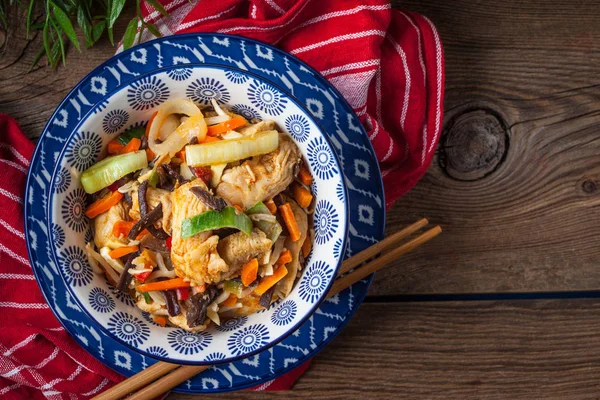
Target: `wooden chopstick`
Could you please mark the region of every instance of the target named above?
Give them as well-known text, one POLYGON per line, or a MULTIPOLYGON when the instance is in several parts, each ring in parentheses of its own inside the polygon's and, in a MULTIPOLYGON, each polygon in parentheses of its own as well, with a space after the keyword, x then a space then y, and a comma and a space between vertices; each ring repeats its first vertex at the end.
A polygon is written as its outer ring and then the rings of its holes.
MULTIPOLYGON (((343 263, 338 273, 338 277, 327 295, 328 298, 338 293, 346 288, 380 269, 401 256, 411 251, 435 237, 441 233, 441 227, 437 226, 433 228, 390 251, 385 251, 428 224, 427 219, 421 219, 400 231, 393 234, 376 244, 350 258, 343 263), (358 268, 363 263, 382 252, 385 252, 380 257, 358 268), (340 276, 354 268, 356 269, 344 276, 340 276)), ((210 367, 211 366, 180 366, 163 362, 159 362, 93 398, 93 400, 113 400, 122 398, 137 389, 143 388, 126 398, 133 400, 148 400, 160 395, 210 367)))

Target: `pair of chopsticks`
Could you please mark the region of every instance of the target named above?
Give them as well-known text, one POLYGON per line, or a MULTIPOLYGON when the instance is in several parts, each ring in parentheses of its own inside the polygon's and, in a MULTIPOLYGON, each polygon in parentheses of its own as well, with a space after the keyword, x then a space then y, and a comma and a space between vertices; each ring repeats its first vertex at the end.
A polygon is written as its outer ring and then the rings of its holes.
MULTIPOLYGON (((327 299, 362 279, 379 270, 388 264, 440 234, 442 230, 440 226, 436 226, 400 245, 400 242, 428 225, 428 220, 423 218, 386 238, 380 242, 344 261, 341 267, 337 278, 327 296, 327 299), (361 266, 364 263, 381 253, 381 256, 361 266)), ((164 393, 210 367, 210 365, 200 366, 184 366, 162 362, 157 363, 93 398, 93 400, 114 400, 123 398, 132 393, 128 400, 149 400, 164 393)))

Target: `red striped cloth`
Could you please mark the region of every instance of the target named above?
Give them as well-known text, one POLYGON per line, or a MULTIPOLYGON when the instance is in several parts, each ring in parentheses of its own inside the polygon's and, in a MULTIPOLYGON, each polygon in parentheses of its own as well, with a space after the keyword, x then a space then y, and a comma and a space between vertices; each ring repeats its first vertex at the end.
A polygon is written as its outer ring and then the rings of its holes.
MULTIPOLYGON (((318 70, 336 86, 354 108, 368 132, 381 165, 388 206, 413 186, 426 171, 436 146, 441 126, 444 69, 441 42, 430 20, 411 12, 393 11, 386 1, 280 0, 225 0, 210 2, 179 0, 160 0, 171 15, 165 19, 144 4, 143 12, 165 34, 189 32, 221 32, 247 36, 271 43, 299 57, 318 70)), ((10 117, 0 114, 0 164, 4 173, 0 183, 0 308, 3 319, 0 325, 0 398, 31 399, 84 399, 105 390, 123 378, 89 355, 63 329, 48 308, 33 277, 24 241, 22 208, 26 171, 34 148, 10 117)), ((254 390, 287 390, 308 367, 306 363, 290 373, 260 386, 254 390)))

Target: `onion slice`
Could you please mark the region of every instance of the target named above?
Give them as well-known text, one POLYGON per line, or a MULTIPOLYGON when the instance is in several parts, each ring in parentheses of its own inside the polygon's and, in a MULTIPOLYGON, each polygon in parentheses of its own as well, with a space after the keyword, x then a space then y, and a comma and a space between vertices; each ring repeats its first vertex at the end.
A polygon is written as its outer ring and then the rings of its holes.
POLYGON ((191 101, 187 100, 172 100, 165 103, 159 108, 155 118, 153 119, 148 136, 148 144, 151 150, 156 154, 161 155, 168 154, 172 157, 188 143, 193 137, 197 137, 199 142, 204 141, 207 131, 207 127, 202 113, 198 107, 191 101), (173 114, 182 114, 189 117, 172 133, 162 143, 158 143, 160 129, 168 116, 173 114))

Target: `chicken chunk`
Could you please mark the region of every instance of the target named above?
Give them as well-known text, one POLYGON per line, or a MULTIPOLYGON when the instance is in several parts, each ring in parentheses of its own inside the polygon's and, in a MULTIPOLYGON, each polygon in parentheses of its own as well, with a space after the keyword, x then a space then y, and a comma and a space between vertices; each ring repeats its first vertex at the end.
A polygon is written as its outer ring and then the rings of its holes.
POLYGON ((225 171, 216 190, 217 194, 232 204, 240 206, 246 209, 281 192, 292 183, 298 165, 301 159, 301 154, 298 148, 286 134, 279 134, 279 149, 264 155, 254 157, 238 166, 225 171))
POLYGON ((178 187, 172 194, 172 237, 171 258, 176 274, 181 277, 189 279, 193 286, 197 286, 207 283, 220 282, 223 274, 228 272, 229 268, 217 251, 218 236, 212 235, 211 231, 203 232, 185 239, 181 238, 181 226, 183 220, 200 214, 210 209, 191 192, 190 188, 198 186, 205 190, 208 188, 200 178, 178 187))
POLYGON ((125 206, 123 202, 120 202, 107 211, 97 216, 94 220, 94 241, 97 247, 97 248, 108 247, 112 249, 122 246, 127 243, 127 238, 117 238, 112 234, 114 223, 121 220, 126 220, 125 206))
POLYGON ((284 243, 284 247, 290 251, 292 255, 292 261, 286 265, 288 272, 284 278, 276 284, 275 292, 274 293, 281 298, 284 298, 288 296, 292 289, 298 272, 300 267, 300 262, 299 257, 302 246, 308 234, 308 219, 307 215, 301 207, 292 199, 286 198, 289 203, 297 223, 301 235, 300 239, 294 242, 290 237, 287 237, 284 243))
MULTIPOLYGON (((171 192, 161 189, 148 187, 146 195, 146 200, 150 211, 151 210, 160 204, 162 204, 163 212, 163 216, 161 221, 163 229, 169 234, 171 230, 171 215, 172 211, 171 196, 171 192)), ((138 191, 137 188, 131 192, 132 204, 129 214, 130 218, 135 220, 139 220, 141 216, 140 211, 138 191)))
POLYGON ((219 253, 223 259, 229 266, 229 271, 223 277, 225 280, 231 278, 238 274, 242 266, 254 258, 261 258, 272 247, 272 242, 266 236, 264 232, 254 228, 250 236, 242 232, 236 233, 221 239, 217 247, 219 253))

